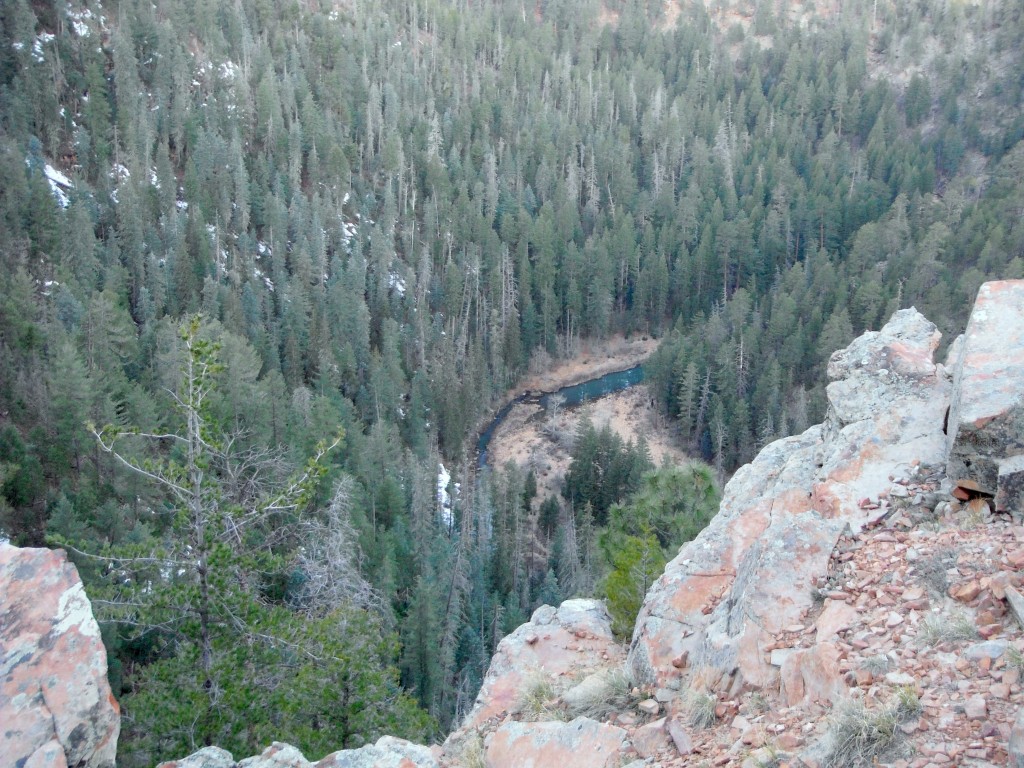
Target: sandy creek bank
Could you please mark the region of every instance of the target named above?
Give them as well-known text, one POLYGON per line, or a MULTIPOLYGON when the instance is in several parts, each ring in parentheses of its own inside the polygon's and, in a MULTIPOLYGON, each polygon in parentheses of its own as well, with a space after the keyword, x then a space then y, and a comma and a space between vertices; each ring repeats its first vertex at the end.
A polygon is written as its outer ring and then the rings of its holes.
MULTIPOLYGON (((642 435, 646 438, 654 462, 684 463, 687 459, 667 421, 653 406, 646 386, 641 384, 572 409, 559 409, 554 413, 546 413, 537 403, 522 403, 515 405, 493 435, 488 451, 490 466, 501 467, 510 461, 527 470, 534 469, 538 484, 537 504, 549 495, 557 495, 570 462, 570 453, 579 423, 588 418, 598 428, 608 425, 625 440, 636 440, 642 435)), ((579 355, 560 361, 535 361, 534 370, 509 396, 509 400, 526 391, 534 393, 549 392, 634 366, 642 362, 657 346, 657 340, 638 337, 632 339, 616 338, 581 346, 579 355)))

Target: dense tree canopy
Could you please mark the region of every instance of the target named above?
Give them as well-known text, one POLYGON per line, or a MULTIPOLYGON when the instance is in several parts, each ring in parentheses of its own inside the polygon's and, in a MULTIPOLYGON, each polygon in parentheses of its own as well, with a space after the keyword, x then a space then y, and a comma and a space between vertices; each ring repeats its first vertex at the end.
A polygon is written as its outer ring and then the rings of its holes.
MULTIPOLYGON (((0 14, 0 530, 19 544, 67 541, 86 553, 155 544, 170 531, 159 483, 130 470, 88 432, 86 422, 153 435, 183 434, 176 402, 182 322, 201 313, 206 340, 219 344, 217 382, 204 405, 237 456, 273 456, 278 481, 301 468, 318 444, 343 431, 345 443, 323 458, 324 481, 306 502, 313 515, 325 516, 340 482, 354 568, 382 599, 358 612, 316 616, 396 649, 401 685, 447 729, 470 705, 496 642, 542 600, 591 593, 611 562, 598 551, 599 530, 640 481, 642 469, 612 465, 616 487, 593 482, 597 458, 570 473, 566 498, 536 498, 519 468, 475 469, 472 432, 533 361, 574 353, 581 341, 622 333, 664 338, 647 367, 652 397, 677 425, 682 443, 724 476, 771 439, 803 429, 821 416, 823 365, 831 351, 902 306, 916 305, 948 335, 961 329, 977 288, 986 277, 1024 277, 1021 7, 1010 0, 974 4, 900 0, 822 8, 820 17, 790 18, 761 0, 752 7, 617 0, 381 0, 361 3, 194 0, 77 0, 64 4, 8 0, 0 14)), ((156 660, 126 636, 113 645, 118 694, 147 689, 144 680, 178 674, 203 644, 180 643, 181 655, 156 660)), ((263 557, 297 551, 301 525, 289 518, 273 529, 253 526, 243 551, 263 557)), ((182 459, 168 438, 130 455, 165 468, 182 459)), ((366 696, 388 698, 390 651, 366 664, 381 671, 366 696)), ((259 605, 287 619, 297 608, 265 585, 259 605)), ((123 742, 171 758, 137 734, 123 742)), ((103 572, 79 558, 93 590, 103 572)), ((377 726, 353 724, 349 742, 377 726)), ((584 432, 579 452, 598 445, 584 432)), ((295 715, 300 731, 316 718, 295 715)))

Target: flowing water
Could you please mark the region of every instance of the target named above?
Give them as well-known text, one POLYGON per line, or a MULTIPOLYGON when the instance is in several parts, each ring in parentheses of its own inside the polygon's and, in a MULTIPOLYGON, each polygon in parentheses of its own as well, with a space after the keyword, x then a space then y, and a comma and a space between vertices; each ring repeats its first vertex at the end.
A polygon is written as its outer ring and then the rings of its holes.
POLYGON ((478 467, 484 467, 488 460, 488 448, 496 430, 508 415, 514 406, 526 402, 537 403, 546 411, 554 398, 560 398, 559 407, 576 407, 585 403, 626 389, 643 381, 644 376, 642 366, 638 365, 625 370, 614 372, 577 384, 561 388, 555 392, 538 394, 528 392, 519 396, 501 408, 490 423, 479 435, 477 442, 478 467))

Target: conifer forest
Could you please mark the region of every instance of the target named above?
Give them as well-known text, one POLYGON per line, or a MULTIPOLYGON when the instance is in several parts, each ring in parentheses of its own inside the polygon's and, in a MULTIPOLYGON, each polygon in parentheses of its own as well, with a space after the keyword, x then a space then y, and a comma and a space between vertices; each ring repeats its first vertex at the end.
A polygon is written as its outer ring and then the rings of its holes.
POLYGON ((722 480, 769 442, 821 420, 828 355, 903 307, 917 306, 951 340, 963 327, 980 283, 989 278, 1024 278, 1024 6, 1015 0, 286 0, 4 0, 0 12, 0 533, 21 546, 64 546, 79 568, 101 623, 123 721, 119 764, 147 766, 212 743, 248 755, 277 738, 313 757, 391 734, 427 741, 443 737, 471 707, 497 642, 544 603, 601 595, 626 639, 647 586, 716 511, 722 480), (650 395, 694 464, 656 466, 645 446, 589 424, 579 430, 561 494, 543 495, 530 467, 477 465, 476 436, 527 372, 615 336, 658 338, 660 345, 644 366, 650 395))

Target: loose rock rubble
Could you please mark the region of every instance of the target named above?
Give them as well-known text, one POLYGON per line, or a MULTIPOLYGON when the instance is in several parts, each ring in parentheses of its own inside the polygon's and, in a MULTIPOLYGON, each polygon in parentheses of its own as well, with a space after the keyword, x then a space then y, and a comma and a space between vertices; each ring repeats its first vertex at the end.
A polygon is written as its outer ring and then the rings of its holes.
POLYGON ((896 481, 910 493, 889 518, 860 532, 840 537, 824 574, 804 586, 814 596, 813 605, 763 649, 766 661, 780 668, 780 688, 731 691, 708 673, 689 682, 713 698, 714 719, 710 728, 694 727, 692 699, 684 694, 667 701, 662 718, 646 722, 638 701, 630 712, 610 715, 608 722, 623 728, 635 754, 647 766, 804 766, 811 768, 826 765, 831 727, 847 704, 861 705, 869 712, 880 711, 904 695, 921 709, 899 722, 895 744, 878 762, 896 768, 938 768, 945 766, 1021 765, 1024 723, 1015 724, 1024 703, 1021 678, 1024 673, 1024 631, 1007 607, 1007 590, 1021 587, 1024 556, 1024 527, 999 514, 975 521, 953 505, 943 504, 943 517, 912 499, 932 500, 935 483, 927 478, 919 482, 900 478, 896 481), (1020 745, 1015 763, 1008 751, 1013 737, 1020 745), (802 685, 794 691, 793 675, 802 685))

